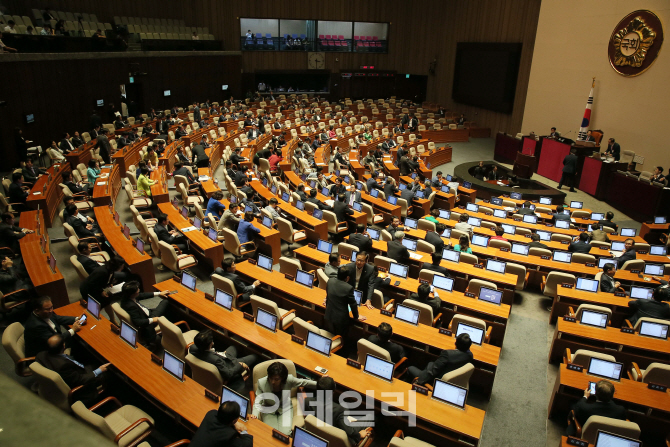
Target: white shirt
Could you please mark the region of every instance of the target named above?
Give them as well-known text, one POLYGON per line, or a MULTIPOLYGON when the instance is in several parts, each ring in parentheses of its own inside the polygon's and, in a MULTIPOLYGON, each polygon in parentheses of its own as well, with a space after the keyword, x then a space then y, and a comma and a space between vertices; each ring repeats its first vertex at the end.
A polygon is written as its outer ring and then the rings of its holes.
POLYGON ((5 34, 6 33, 9 33, 16 34, 17 32, 15 28, 11 28, 10 26, 6 26, 4 29, 5 34))
POLYGON ((360 269, 356 268, 356 281, 355 283, 357 288, 359 284, 359 283, 362 273, 363 269, 360 269))

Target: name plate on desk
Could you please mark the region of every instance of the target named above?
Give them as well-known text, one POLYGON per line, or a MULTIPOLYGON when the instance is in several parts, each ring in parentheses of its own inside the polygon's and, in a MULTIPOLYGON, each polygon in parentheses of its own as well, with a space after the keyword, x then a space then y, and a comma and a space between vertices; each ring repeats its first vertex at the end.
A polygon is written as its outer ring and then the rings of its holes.
POLYGON ((246 320, 253 321, 254 321, 254 316, 251 314, 245 312, 244 311, 243 316, 246 320))
POLYGON ((626 297, 626 296, 625 292, 614 292, 614 296, 619 297, 626 297))
POLYGON ((219 397, 217 395, 206 389, 205 390, 205 397, 211 400, 216 403, 220 402, 219 401, 219 397))
POLYGON ((300 337, 297 336, 293 334, 291 336, 291 340, 294 342, 299 344, 302 345, 304 344, 304 340, 300 337))
POLYGON ((481 201, 485 203, 490 203, 490 201, 485 199, 483 200, 481 201))
POLYGON ((209 300, 207 301, 211 301, 213 302, 214 300, 214 296, 208 293, 205 293, 205 299, 209 300))
POLYGON ((459 205, 458 208, 461 209, 465 209, 465 206, 459 205))
POLYGON ((393 315, 391 311, 385 309, 381 309, 380 312, 380 314, 387 316, 392 317, 393 315))
POLYGON ((609 247, 605 246, 599 246, 598 248, 601 250, 605 251, 609 251, 609 247))
POLYGON ((247 260, 249 264, 253 265, 257 265, 257 264, 256 260, 252 259, 249 259, 247 260))
POLYGON ((531 234, 526 234, 528 233, 524 234, 524 238, 525 237, 530 239, 531 238, 531 234))
POLYGON ((181 283, 181 277, 174 275, 172 279, 178 283, 181 283))
POLYGON ((346 255, 340 255, 341 259, 348 261, 350 260, 350 257, 346 255))
POLYGON ((576 322, 576 318, 574 317, 568 316, 564 316, 563 319, 565 321, 572 322, 576 322))
POLYGON ((581 439, 569 436, 567 438, 567 444, 569 445, 581 447, 588 447, 588 442, 581 439))
POLYGON ((312 249, 316 249, 317 248, 315 244, 310 243, 309 242, 308 247, 312 249))
POLYGON ((563 245, 569 245, 570 243, 570 241, 563 240, 559 242, 563 245))
POLYGON ((448 329, 444 328, 439 328, 439 333, 443 335, 452 336, 452 331, 448 329))
POLYGON ((477 268, 482 269, 484 268, 483 264, 473 264, 473 267, 477 268))
POLYGON ((532 203, 538 203, 538 200, 531 200, 532 203))
POLYGON ((583 372, 584 368, 583 366, 570 363, 569 363, 565 366, 567 366, 567 369, 579 372, 583 372))
POLYGON ((294 277, 293 276, 289 274, 285 274, 285 278, 291 281, 294 281, 294 277))
POLYGON ((290 438, 286 435, 273 428, 272 433, 272 437, 288 445, 290 442, 290 438))
POLYGON ((511 251, 509 249, 504 247, 500 247, 499 250, 503 252, 507 252, 511 251))
POLYGON ((632 269, 629 271, 633 274, 640 274, 641 272, 641 270, 639 269, 632 269))
POLYGON ((416 384, 412 384, 412 390, 420 394, 428 396, 428 389, 415 383, 416 384))
POLYGON ((503 194, 502 197, 507 198, 511 197, 510 196, 506 194, 503 194))
POLYGON ((635 334, 635 332, 634 328, 624 327, 622 327, 621 330, 622 333, 635 334))
POLYGON ((419 279, 419 282, 422 284, 429 284, 429 281, 428 281, 424 279, 419 279))
POLYGON ((513 218, 514 221, 520 222, 522 219, 518 218, 513 218))
POLYGON ((163 362, 161 358, 156 355, 152 353, 151 356, 151 360, 152 362, 158 364, 156 365, 162 366, 163 362))
POLYGON ((645 255, 649 253, 646 251, 639 251, 636 253, 643 255, 645 255))
POLYGON ((472 298, 475 298, 475 294, 474 294, 470 292, 464 292, 464 296, 472 298))
POLYGON ((361 369, 361 363, 358 362, 352 359, 347 359, 347 365, 350 366, 351 366, 357 369, 361 369))
POLYGON ((545 255, 541 255, 541 259, 545 260, 549 260, 550 258, 550 256, 545 255))
POLYGON ((384 273, 388 272, 387 271, 387 268, 383 267, 378 267, 378 271, 384 273))
POLYGON ((573 288, 573 285, 568 283, 563 283, 562 282, 561 287, 571 289, 573 288))
POLYGON ((647 384, 649 389, 658 391, 665 392, 667 391, 668 387, 663 385, 652 383, 651 382, 647 384))
POLYGON ((110 329, 114 334, 119 335, 120 335, 120 328, 114 324, 110 324, 110 329))
POLYGON ((79 303, 83 308, 87 308, 87 301, 83 299, 81 299, 80 301, 79 299, 79 303))
POLYGON ((595 267, 595 264, 593 263, 585 263, 585 266, 588 267, 595 267))
POLYGON ((578 228, 577 230, 580 232, 584 232, 587 230, 584 228, 578 228))
POLYGON ((546 223, 545 226, 548 227, 553 227, 553 224, 549 223, 546 223))

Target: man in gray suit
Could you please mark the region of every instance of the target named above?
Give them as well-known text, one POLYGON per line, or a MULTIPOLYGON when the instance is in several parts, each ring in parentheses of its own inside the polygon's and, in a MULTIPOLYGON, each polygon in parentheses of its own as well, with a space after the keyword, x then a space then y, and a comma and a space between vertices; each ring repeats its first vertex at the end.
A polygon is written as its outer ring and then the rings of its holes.
POLYGON ((569 154, 564 158, 563 163, 563 171, 561 179, 558 185, 559 191, 564 183, 565 184, 570 187, 570 192, 575 192, 574 185, 575 176, 577 171, 577 166, 578 158, 575 149, 571 149, 569 154))
POLYGON ((325 307, 325 314, 324 318, 325 322, 326 330, 336 335, 341 335, 343 339, 343 351, 342 355, 346 356, 351 348, 351 342, 348 335, 351 322, 349 315, 349 310, 351 310, 353 317, 361 321, 367 320, 365 316, 359 316, 357 304, 354 295, 354 287, 348 283, 349 280, 350 270, 346 268, 339 268, 337 278, 332 278, 328 281, 326 290, 327 294, 323 304, 325 307))

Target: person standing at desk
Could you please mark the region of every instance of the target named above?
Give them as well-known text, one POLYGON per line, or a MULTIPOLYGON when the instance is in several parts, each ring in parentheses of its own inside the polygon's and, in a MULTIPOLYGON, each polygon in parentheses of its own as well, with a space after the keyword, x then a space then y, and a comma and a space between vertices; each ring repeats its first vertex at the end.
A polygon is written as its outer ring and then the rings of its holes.
POLYGON ((240 412, 240 406, 238 402, 234 401, 222 402, 218 410, 210 410, 205 416, 190 443, 190 447, 216 447, 224 445, 228 447, 253 447, 253 436, 249 435, 245 425, 239 422, 240 412))
POLYGON ((202 145, 198 144, 191 149, 192 155, 192 163, 198 168, 205 168, 209 166, 210 161, 209 157, 206 153, 202 145))
POLYGON ((110 153, 111 155, 112 149, 107 135, 109 131, 105 128, 102 128, 99 134, 96 139, 97 141, 96 148, 99 149, 99 155, 103 160, 106 165, 111 163, 110 153))
POLYGON ((119 305, 130 315, 132 325, 137 329, 143 341, 151 347, 158 347, 160 337, 155 331, 155 327, 158 323, 158 319, 165 314, 169 303, 167 299, 169 291, 141 293, 139 281, 128 281, 123 284, 121 291, 122 298, 119 305), (149 309, 138 301, 159 296, 163 299, 154 309, 149 309))
POLYGON ((358 308, 354 295, 354 287, 349 283, 351 271, 347 268, 339 267, 337 277, 329 279, 326 289, 327 295, 323 303, 325 307, 324 324, 327 331, 333 334, 342 336, 343 342, 343 351, 342 355, 346 357, 351 349, 352 342, 349 336, 349 330, 352 322, 349 316, 350 309, 354 320, 365 321, 367 317, 359 315, 358 308))
POLYGON ((571 149, 569 154, 564 157, 563 164, 562 176, 557 188, 560 190, 563 184, 570 187, 570 192, 575 192, 574 185, 575 176, 577 171, 577 166, 578 158, 575 149, 571 149))
MULTIPOLYGON (((576 422, 583 426, 591 416, 600 416, 622 420, 626 420, 626 408, 611 401, 615 392, 615 387, 611 382, 604 380, 600 380, 596 385, 595 399, 593 399, 588 386, 586 389, 582 398, 574 404, 572 408, 576 422)), ((570 437, 576 435, 576 426, 573 421, 569 421, 567 433, 570 437)))
POLYGON ((364 251, 359 251, 355 258, 354 262, 342 268, 348 269, 348 283, 353 287, 363 292, 364 302, 362 298, 361 304, 371 309, 373 308, 371 302, 375 286, 375 281, 378 275, 374 265, 368 263, 368 254, 364 251))
POLYGON ((555 138, 553 139, 560 137, 560 133, 556 130, 556 127, 551 127, 551 130, 549 136, 548 134, 548 138, 555 138))
POLYGON ((608 143, 608 145, 605 154, 613 157, 615 161, 619 161, 620 159, 620 151, 621 151, 619 143, 616 143, 614 138, 609 138, 608 143))

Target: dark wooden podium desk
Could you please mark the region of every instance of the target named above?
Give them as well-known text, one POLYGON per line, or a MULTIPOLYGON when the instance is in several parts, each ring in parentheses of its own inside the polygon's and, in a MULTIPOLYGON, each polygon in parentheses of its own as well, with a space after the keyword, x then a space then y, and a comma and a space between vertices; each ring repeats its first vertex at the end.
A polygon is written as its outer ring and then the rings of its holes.
MULTIPOLYGON (((615 388, 614 401, 627 408, 627 419, 638 424, 645 435, 656 433, 664 439, 667 434, 667 428, 670 423, 670 394, 666 392, 656 391, 648 388, 648 384, 627 379, 624 372, 619 382, 614 382, 615 388)), ((601 377, 589 375, 586 371, 580 372, 567 369, 567 364, 561 364, 558 373, 551 396, 548 409, 548 417, 567 414, 574 403, 583 397, 584 391, 588 386, 589 382, 600 382, 601 377)))
POLYGON ((670 190, 664 188, 639 181, 637 177, 631 177, 615 172, 612 176, 611 181, 607 188, 606 199, 607 203, 631 217, 639 221, 647 221, 652 220, 654 216, 659 216, 666 215, 670 204, 670 190))
MULTIPOLYGON (((124 379, 141 394, 178 423, 193 432, 198 428, 207 412, 217 409, 219 405, 205 397, 205 388, 186 375, 183 382, 174 378, 151 360, 151 352, 139 344, 135 350, 111 331, 111 322, 102 315, 99 321, 89 316, 88 322, 77 335, 86 347, 100 358, 113 365, 112 371, 124 379)), ((254 435, 254 444, 259 445, 285 446, 272 436, 272 428, 257 419, 250 419, 246 424, 249 434, 254 435)), ((78 302, 58 309, 58 314, 65 316, 79 316, 85 311, 78 302)))
POLYGON ((670 360, 670 340, 663 340, 621 332, 619 328, 609 327, 604 329, 585 325, 575 322, 570 322, 558 318, 549 356, 549 362, 560 362, 565 352, 565 348, 570 348, 573 353, 578 349, 584 349, 596 351, 614 356, 618 362, 623 362, 626 368, 630 367, 630 362, 636 362, 641 369, 645 369, 650 363, 657 362, 668 364, 670 360))
MULTIPOLYGON (((442 440, 440 445, 467 446, 478 445, 481 434, 485 411, 466 405, 464 410, 442 404, 427 396, 418 395, 411 390, 411 384, 395 379, 390 382, 379 379, 347 365, 345 359, 336 355, 327 357, 291 341, 291 335, 282 331, 272 332, 244 318, 242 312, 235 309, 231 312, 207 300, 203 292, 197 290, 193 292, 171 279, 155 285, 156 290, 177 290, 176 294, 169 295, 169 299, 190 315, 230 337, 253 346, 270 358, 284 358, 292 361, 299 367, 312 372, 317 365, 326 368, 329 375, 343 388, 367 395, 374 399, 376 407, 389 406, 391 410, 400 410, 408 413, 392 420, 386 418, 385 422, 407 427, 409 414, 415 415, 417 428, 426 438, 442 440)), ((454 337, 443 337, 453 342, 454 337)), ((249 264, 245 262, 237 266, 241 266, 249 264)))

